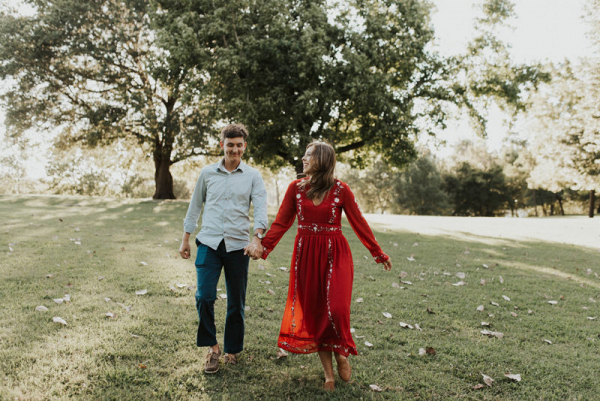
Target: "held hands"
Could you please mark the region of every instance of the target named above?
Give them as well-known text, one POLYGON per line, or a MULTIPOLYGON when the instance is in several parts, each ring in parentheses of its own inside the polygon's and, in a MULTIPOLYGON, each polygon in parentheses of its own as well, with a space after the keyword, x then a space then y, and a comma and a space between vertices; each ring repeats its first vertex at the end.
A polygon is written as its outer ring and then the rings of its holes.
POLYGON ((252 241, 249 245, 244 248, 244 255, 248 255, 254 260, 255 260, 259 259, 262 255, 264 250, 262 245, 259 239, 255 237, 254 237, 252 241))
POLYGON ((383 262, 383 266, 385 271, 390 271, 392 269, 392 265, 391 258, 389 258, 389 259, 383 262))

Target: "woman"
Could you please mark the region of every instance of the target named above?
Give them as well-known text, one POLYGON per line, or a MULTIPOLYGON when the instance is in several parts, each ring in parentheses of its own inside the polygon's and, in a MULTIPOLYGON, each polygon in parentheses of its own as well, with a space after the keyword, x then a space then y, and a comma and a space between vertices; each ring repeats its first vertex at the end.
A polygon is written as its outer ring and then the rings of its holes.
POLYGON ((347 241, 341 231, 341 216, 344 211, 352 227, 361 241, 369 250, 377 263, 382 263, 388 272, 392 267, 390 258, 382 251, 362 214, 349 187, 334 177, 336 159, 333 147, 320 141, 309 144, 302 160, 306 178, 293 181, 289 186, 276 218, 262 242, 263 250, 262 258, 266 259, 298 215, 298 230, 293 251, 287 300, 278 342, 279 347, 294 353, 318 353, 325 372, 325 389, 333 391, 335 382, 333 370, 332 351, 335 356, 339 377, 346 382, 351 378, 351 368, 347 358, 349 354, 357 355, 357 350, 350 331, 350 308, 353 280, 353 265, 351 252, 347 241))

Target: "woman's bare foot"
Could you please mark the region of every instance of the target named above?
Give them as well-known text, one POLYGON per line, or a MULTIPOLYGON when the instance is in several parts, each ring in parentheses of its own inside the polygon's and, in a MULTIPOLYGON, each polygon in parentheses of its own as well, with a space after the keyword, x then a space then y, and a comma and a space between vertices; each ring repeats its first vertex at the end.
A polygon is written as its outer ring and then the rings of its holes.
POLYGON ((343 356, 339 354, 335 353, 335 357, 339 376, 342 380, 346 382, 350 380, 352 374, 352 370, 347 357, 343 356))

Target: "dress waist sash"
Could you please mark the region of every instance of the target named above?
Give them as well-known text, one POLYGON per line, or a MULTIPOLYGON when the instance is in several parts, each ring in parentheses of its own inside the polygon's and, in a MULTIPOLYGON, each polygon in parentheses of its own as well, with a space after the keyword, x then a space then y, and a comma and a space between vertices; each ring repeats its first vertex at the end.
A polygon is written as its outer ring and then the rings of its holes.
POLYGON ((343 233, 340 225, 321 223, 298 223, 298 234, 334 235, 343 233))

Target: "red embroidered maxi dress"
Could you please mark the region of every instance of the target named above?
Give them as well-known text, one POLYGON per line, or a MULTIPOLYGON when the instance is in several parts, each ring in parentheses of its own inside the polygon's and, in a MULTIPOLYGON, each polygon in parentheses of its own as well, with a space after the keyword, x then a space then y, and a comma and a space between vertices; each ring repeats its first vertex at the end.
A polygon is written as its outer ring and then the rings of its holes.
POLYGON ((335 179, 334 186, 319 205, 315 206, 311 200, 306 197, 306 189, 298 187, 299 180, 295 180, 289 186, 275 220, 262 242, 264 248, 263 259, 267 257, 298 216, 298 230, 293 251, 287 299, 278 342, 279 347, 294 353, 310 353, 320 351, 333 351, 343 355, 357 354, 357 350, 350 331, 350 309, 354 271, 352 257, 349 245, 341 230, 341 217, 343 209, 356 235, 368 249, 379 264, 390 258, 381 249, 360 210, 353 194, 345 183, 335 179))

